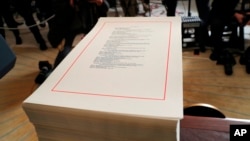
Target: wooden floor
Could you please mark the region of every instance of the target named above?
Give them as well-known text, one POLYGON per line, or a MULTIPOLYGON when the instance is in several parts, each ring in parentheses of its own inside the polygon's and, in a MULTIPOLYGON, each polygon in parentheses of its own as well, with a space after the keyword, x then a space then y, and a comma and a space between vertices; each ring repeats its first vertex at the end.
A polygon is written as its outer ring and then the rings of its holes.
MULTIPOLYGON (((233 67, 234 71, 232 76, 225 75, 223 67, 208 59, 210 53, 210 49, 204 53, 200 53, 200 55, 194 55, 192 50, 188 51, 184 50, 183 53, 183 73, 184 95, 184 106, 186 106, 197 103, 206 103, 217 107, 228 117, 250 119, 250 74, 245 73, 245 66, 238 64, 239 56, 236 56, 237 64, 233 67)), ((58 51, 50 47, 47 51, 40 51, 35 41, 34 43, 34 38, 29 31, 24 29, 21 33, 23 40, 23 44, 18 46, 16 45, 11 32, 7 32, 8 37, 7 41, 17 56, 17 61, 15 66, 4 78, 0 79, 0 140, 6 141, 13 140, 28 140, 32 141, 37 140, 36 134, 34 128, 28 119, 21 107, 23 100, 29 96, 38 86, 34 83, 35 78, 39 72, 38 66, 38 62, 42 60, 47 60, 52 64, 58 51)), ((47 29, 40 29, 46 39, 47 29)), ((79 41, 79 37, 75 42, 79 41)))
POLYGON ((188 52, 183 51, 183 64, 184 98, 184 105, 186 106, 195 103, 205 103, 210 104, 218 108, 228 117, 241 118, 250 119, 250 75, 246 73, 244 65, 240 65, 238 61, 239 61, 239 56, 235 56, 237 63, 233 68, 233 75, 229 76, 225 75, 223 65, 216 65, 216 63, 208 59, 209 55, 210 55, 210 51, 208 51, 199 55, 193 55, 193 52, 187 51, 188 52))

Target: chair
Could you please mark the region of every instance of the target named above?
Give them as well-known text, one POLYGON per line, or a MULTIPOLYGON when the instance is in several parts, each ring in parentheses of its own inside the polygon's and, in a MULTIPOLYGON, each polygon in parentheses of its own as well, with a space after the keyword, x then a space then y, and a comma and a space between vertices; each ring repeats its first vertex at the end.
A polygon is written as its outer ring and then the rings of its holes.
POLYGON ((202 45, 200 37, 201 23, 202 23, 201 19, 197 16, 192 16, 191 13, 191 0, 188 0, 188 12, 187 16, 182 16, 182 47, 184 48, 195 47, 199 47, 199 50, 203 52, 206 50, 204 45, 202 45))
POLYGON ((198 104, 193 104, 184 108, 184 115, 197 116, 207 117, 224 118, 226 117, 218 108, 209 104, 201 103, 196 103, 198 104))
POLYGON ((15 55, 10 48, 3 37, 0 34, 0 79, 11 70, 14 66, 16 61, 16 57, 15 55))
POLYGON ((183 48, 194 47, 200 47, 200 50, 204 52, 206 50, 201 45, 198 38, 200 30, 201 22, 200 18, 197 16, 183 16, 182 18, 181 16, 182 22, 182 42, 183 48))

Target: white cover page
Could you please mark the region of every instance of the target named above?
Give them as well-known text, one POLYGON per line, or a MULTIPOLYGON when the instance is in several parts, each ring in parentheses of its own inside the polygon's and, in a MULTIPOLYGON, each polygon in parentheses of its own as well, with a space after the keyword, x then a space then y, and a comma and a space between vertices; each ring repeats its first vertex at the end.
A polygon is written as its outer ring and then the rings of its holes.
POLYGON ((182 61, 181 28, 181 17, 109 17, 107 18, 100 18, 95 27, 77 45, 64 60, 52 73, 42 85, 29 97, 23 103, 27 103, 86 110, 108 112, 113 113, 156 118, 179 119, 183 117, 183 90, 182 61))

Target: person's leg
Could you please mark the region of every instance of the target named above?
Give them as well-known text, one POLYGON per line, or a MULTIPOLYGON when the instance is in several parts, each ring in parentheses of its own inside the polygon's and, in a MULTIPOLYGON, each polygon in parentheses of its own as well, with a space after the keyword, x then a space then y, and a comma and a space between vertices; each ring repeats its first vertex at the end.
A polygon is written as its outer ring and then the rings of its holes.
POLYGON ((197 11, 199 16, 202 21, 207 22, 209 14, 210 9, 209 2, 211 0, 198 0, 194 1, 196 2, 197 11))
POLYGON ((25 23, 29 28, 30 30, 33 34, 35 39, 40 46, 39 45, 40 50, 46 50, 47 48, 47 46, 44 39, 43 38, 38 27, 37 26, 33 16, 33 13, 32 8, 29 2, 29 0, 16 0, 15 3, 16 4, 15 7, 18 13, 24 18, 25 22, 25 23))
POLYGON ((150 11, 151 10, 150 7, 150 0, 141 0, 142 2, 143 9, 145 13, 150 11))
POLYGON ((133 17, 137 15, 138 13, 138 5, 137 0, 120 0, 120 3, 124 13, 125 18, 126 17, 133 17))
POLYGON ((167 16, 175 16, 177 4, 177 0, 163 0, 162 3, 165 7, 167 12, 167 16))
MULTIPOLYGON (((53 5, 51 0, 36 0, 36 8, 39 10, 35 11, 38 13, 36 13, 38 18, 40 21, 41 22, 43 22, 39 25, 42 27, 45 27, 46 25, 44 20, 46 20, 52 16, 54 14, 52 5, 53 5)), ((48 20, 48 25, 50 21, 51 20, 48 20)))
POLYGON ((9 29, 12 31, 16 40, 16 44, 22 44, 22 39, 21 39, 19 30, 17 29, 17 25, 14 19, 12 14, 10 12, 6 11, 7 12, 3 13, 3 18, 8 27, 12 29, 9 29))
POLYGON ((68 54, 71 50, 72 48, 73 42, 75 38, 75 35, 71 34, 72 35, 68 35, 67 38, 66 36, 64 42, 62 42, 62 47, 63 48, 59 49, 59 51, 55 60, 54 64, 54 68, 56 68, 61 62, 68 54))
POLYGON ((233 67, 236 63, 235 59, 232 53, 227 49, 229 47, 223 43, 223 39, 222 38, 225 27, 228 22, 224 19, 217 17, 212 19, 211 20, 210 24, 211 30, 211 37, 212 45, 213 49, 211 55, 210 54, 210 59, 218 62, 215 64, 224 65, 224 71, 226 75, 232 75, 233 73, 233 67))
POLYGON ((218 58, 221 54, 224 49, 223 40, 222 42, 222 37, 225 26, 224 22, 221 19, 217 18, 213 18, 215 19, 211 19, 210 22, 211 37, 211 41, 213 42, 211 42, 213 49, 213 51, 211 55, 210 54, 210 59, 213 60, 217 60, 218 58))
POLYGON ((208 20, 210 8, 209 1, 211 0, 196 0, 196 5, 199 17, 201 19, 201 23, 199 33, 198 39, 201 47, 204 48, 205 48, 206 45, 210 45, 209 35, 208 28, 208 20))
POLYGON ((44 39, 43 38, 38 27, 37 26, 35 21, 31 13, 21 12, 19 12, 24 19, 26 24, 29 28, 33 35, 36 41, 40 46, 39 45, 40 50, 46 50, 47 48, 47 46, 44 39))

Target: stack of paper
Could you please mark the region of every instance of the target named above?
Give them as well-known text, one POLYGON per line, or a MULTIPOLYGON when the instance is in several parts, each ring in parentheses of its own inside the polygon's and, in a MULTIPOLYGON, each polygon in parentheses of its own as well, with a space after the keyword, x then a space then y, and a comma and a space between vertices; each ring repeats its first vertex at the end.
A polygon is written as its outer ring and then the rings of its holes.
POLYGON ((145 18, 141 17, 123 18, 101 18, 92 30, 71 52, 40 87, 29 97, 24 101, 23 106, 31 122, 35 125, 38 136, 40 140, 68 140, 73 141, 77 140, 82 141, 135 141, 139 140, 148 141, 170 141, 178 140, 178 124, 183 115, 182 59, 181 30, 181 19, 177 17, 145 18))

